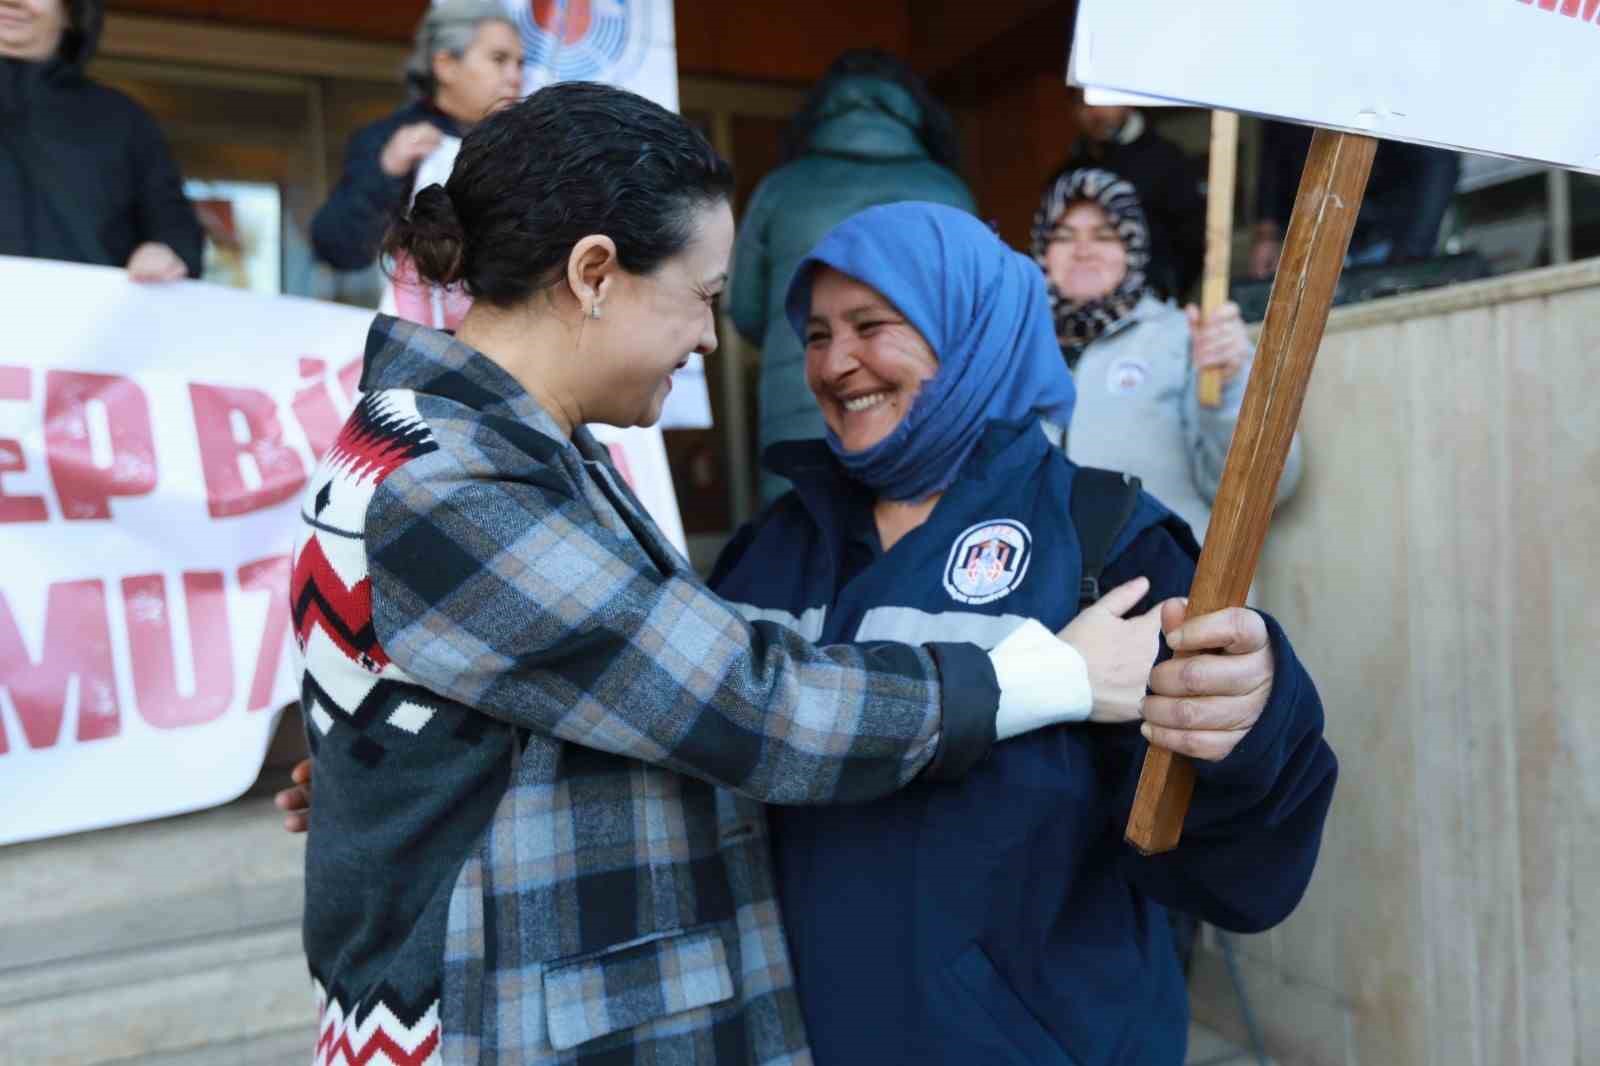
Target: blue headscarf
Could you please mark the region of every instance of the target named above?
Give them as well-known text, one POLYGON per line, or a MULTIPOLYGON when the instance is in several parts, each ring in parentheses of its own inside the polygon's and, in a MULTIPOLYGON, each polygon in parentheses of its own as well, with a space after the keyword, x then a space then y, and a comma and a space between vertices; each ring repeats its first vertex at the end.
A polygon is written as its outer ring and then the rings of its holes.
POLYGON ((1073 380, 1061 357, 1042 274, 1033 261, 1009 248, 982 222, 961 210, 931 203, 904 202, 865 209, 833 228, 799 265, 787 292, 786 311, 791 324, 804 342, 814 273, 819 264, 829 266, 876 289, 920 332, 940 362, 935 376, 924 382, 909 412, 886 438, 864 451, 846 451, 830 427, 826 442, 851 476, 880 495, 895 500, 923 500, 952 483, 990 422, 1042 417, 1066 427, 1076 398, 1073 380))

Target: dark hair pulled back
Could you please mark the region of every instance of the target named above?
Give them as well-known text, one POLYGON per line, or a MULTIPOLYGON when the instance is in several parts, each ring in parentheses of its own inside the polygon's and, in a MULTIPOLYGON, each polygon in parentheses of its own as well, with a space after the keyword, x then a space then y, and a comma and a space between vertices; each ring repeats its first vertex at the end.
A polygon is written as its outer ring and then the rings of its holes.
POLYGON ((392 225, 384 246, 389 256, 409 255, 423 280, 443 285, 462 282, 472 297, 499 306, 515 305, 562 276, 573 246, 584 237, 599 233, 614 240, 620 265, 632 274, 648 274, 691 242, 697 210, 730 197, 733 184, 730 166, 687 121, 635 93, 596 83, 566 82, 548 86, 482 120, 465 138, 446 186, 433 185, 419 191, 409 211, 392 225))
POLYGON ((403 251, 411 258, 422 277, 441 285, 450 285, 462 280, 464 253, 464 234, 452 200, 445 187, 435 183, 418 191, 407 213, 395 221, 389 234, 386 249, 392 253, 403 251))

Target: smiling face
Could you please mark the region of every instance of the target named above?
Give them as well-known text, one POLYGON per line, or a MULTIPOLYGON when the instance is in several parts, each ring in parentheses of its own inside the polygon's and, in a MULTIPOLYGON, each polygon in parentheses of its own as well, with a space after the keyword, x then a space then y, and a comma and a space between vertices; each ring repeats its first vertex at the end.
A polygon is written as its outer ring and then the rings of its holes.
POLYGON ((817 400, 825 421, 847 451, 862 451, 882 441, 903 420, 924 383, 936 374, 939 360, 920 332, 877 289, 829 267, 818 267, 813 277, 805 339, 807 383, 817 400))
POLYGON ((672 373, 683 366, 692 353, 710 354, 717 346, 715 303, 726 281, 734 231, 732 211, 726 199, 693 208, 692 238, 684 248, 648 274, 638 275, 613 268, 598 289, 602 318, 584 321, 582 328, 591 335, 592 379, 599 384, 583 407, 588 420, 620 426, 655 424, 670 390, 672 373))
POLYGON ((1084 303, 1106 297, 1117 288, 1127 274, 1128 258, 1126 247, 1104 210, 1097 204, 1081 201, 1068 206, 1056 223, 1045 252, 1046 271, 1057 292, 1071 303, 1084 303))

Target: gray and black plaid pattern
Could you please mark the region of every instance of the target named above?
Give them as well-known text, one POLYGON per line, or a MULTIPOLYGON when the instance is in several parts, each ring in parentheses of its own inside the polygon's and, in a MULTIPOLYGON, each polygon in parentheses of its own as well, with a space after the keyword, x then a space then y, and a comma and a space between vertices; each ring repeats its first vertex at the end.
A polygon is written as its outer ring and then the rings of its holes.
MULTIPOLYGON (((905 784, 935 759, 941 736, 939 668, 929 650, 885 643, 818 648, 773 622, 750 623, 709 592, 661 535, 585 430, 567 440, 545 412, 498 365, 442 334, 380 316, 369 342, 364 389, 408 391, 437 448, 394 469, 374 491, 364 528, 375 631, 385 653, 409 680, 515 738, 513 770, 488 824, 456 825, 447 809, 433 812, 440 832, 473 834, 441 915, 443 1061, 476 1063, 810 1063, 773 883, 763 802, 818 803, 869 799, 905 784)), ((415 779, 395 787, 407 803, 427 803, 415 779)), ((438 773, 452 773, 451 753, 440 748, 438 773)))

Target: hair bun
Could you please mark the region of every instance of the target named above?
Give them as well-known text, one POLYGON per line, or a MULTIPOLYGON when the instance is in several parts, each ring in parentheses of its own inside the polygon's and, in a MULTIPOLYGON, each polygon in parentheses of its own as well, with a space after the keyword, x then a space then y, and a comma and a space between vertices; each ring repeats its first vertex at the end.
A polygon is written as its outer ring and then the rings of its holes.
POLYGON ((414 263, 420 279, 445 287, 461 280, 464 264, 464 233, 451 196, 444 186, 434 182, 417 192, 408 211, 393 223, 384 249, 392 258, 409 257, 414 263))

